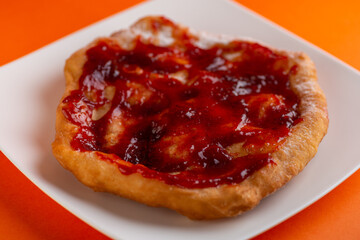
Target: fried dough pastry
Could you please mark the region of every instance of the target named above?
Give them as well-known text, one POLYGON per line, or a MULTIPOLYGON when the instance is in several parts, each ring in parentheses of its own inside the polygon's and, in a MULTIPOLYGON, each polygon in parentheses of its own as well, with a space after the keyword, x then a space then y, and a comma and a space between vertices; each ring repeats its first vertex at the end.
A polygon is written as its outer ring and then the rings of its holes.
POLYGON ((300 172, 314 156, 328 126, 326 99, 318 84, 314 64, 304 53, 283 51, 264 46, 258 43, 227 36, 221 36, 195 31, 160 16, 149 16, 141 19, 129 28, 115 33, 108 37, 99 38, 73 54, 65 63, 66 90, 56 111, 56 137, 52 145, 54 155, 64 168, 68 169, 84 184, 96 191, 108 192, 152 206, 170 208, 192 219, 213 219, 236 216, 256 206, 260 200, 281 187, 300 172))

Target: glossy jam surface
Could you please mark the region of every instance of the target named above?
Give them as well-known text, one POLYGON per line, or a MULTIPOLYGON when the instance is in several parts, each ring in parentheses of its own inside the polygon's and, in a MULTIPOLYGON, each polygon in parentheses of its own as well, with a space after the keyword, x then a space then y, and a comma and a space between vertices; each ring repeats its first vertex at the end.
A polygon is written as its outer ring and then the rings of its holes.
POLYGON ((283 142, 288 135, 291 127, 301 120, 297 109, 298 99, 289 87, 289 75, 295 68, 288 69, 287 59, 258 44, 239 41, 234 41, 226 45, 215 45, 208 49, 203 49, 195 45, 190 38, 180 46, 174 45, 163 47, 146 44, 138 39, 133 50, 124 50, 110 40, 103 40, 86 52, 88 59, 83 68, 83 73, 79 82, 79 90, 74 91, 64 99, 63 115, 80 129, 70 143, 74 149, 80 151, 97 151, 100 158, 117 164, 123 174, 139 173, 148 178, 155 178, 170 184, 188 188, 199 188, 238 183, 244 180, 255 171, 269 164, 275 164, 270 156, 283 142))

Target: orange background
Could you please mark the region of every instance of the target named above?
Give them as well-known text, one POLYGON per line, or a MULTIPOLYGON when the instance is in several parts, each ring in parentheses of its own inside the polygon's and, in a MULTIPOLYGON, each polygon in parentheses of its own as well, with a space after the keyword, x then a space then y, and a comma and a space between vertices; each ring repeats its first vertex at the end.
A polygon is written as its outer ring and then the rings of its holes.
MULTIPOLYGON (((28 1, 24 0, 12 1, 2 0, 0 10, 0 66, 18 58, 75 31, 103 18, 120 11, 141 1, 137 0, 126 1, 116 0, 70 0, 52 1, 36 0, 28 1)), ((325 1, 304 0, 300 1, 278 0, 269 1, 253 0, 238 0, 238 2, 329 52, 359 70, 360 66, 360 2, 355 0, 325 1)), ((109 239, 95 230, 61 207, 42 192, 17 170, 7 158, 0 153, 0 236, 4 239, 109 239)), ((360 170, 359 170, 335 189, 314 204, 282 223, 255 238, 259 239, 360 239, 360 190, 360 170)), ((10 79, 0 79, 5 82, 10 79)))

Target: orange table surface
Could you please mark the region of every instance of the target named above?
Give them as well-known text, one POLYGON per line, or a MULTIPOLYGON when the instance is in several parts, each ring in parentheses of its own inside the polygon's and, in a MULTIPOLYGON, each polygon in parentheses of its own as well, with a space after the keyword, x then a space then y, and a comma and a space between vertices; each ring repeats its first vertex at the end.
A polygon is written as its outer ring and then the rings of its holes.
MULTIPOLYGON (((88 25, 127 8, 141 1, 135 0, 122 1, 118 0, 68 0, 52 1, 34 0, 30 1, 22 0, 12 1, 2 0, 0 10, 0 27, 1 31, 0 46, 0 66, 27 54, 39 48, 88 25)), ((0 153, 0 239, 109 239, 101 233, 86 224, 56 203, 29 181, 5 156, 0 153)), ((360 2, 354 0, 332 1, 317 1, 311 0, 293 1, 275 0, 271 1, 251 0, 238 0, 238 2, 329 52, 359 70, 360 66, 360 2)), ((289 219, 258 236, 253 239, 264 239, 360 239, 360 227, 358 221, 360 219, 360 172, 359 170, 332 191, 315 203, 289 219)), ((0 79, 5 82, 11 79, 0 79)))

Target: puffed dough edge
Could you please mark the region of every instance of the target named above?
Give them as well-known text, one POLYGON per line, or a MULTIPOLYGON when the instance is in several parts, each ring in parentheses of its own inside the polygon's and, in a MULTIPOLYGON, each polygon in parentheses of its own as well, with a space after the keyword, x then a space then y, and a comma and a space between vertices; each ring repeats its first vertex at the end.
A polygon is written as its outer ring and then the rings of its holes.
MULTIPOLYGON (((86 60, 86 50, 95 45, 96 41, 76 52, 67 60, 65 68, 66 88, 64 95, 56 111, 56 133, 55 140, 52 145, 54 155, 61 165, 73 173, 79 181, 96 191, 108 192, 143 203, 150 206, 167 208, 172 209, 192 219, 214 219, 238 215, 253 208, 266 196, 283 186, 292 178, 298 174, 315 155, 319 144, 326 133, 328 125, 327 106, 325 97, 317 82, 315 66, 309 58, 303 53, 295 53, 271 49, 276 53, 288 56, 298 67, 296 73, 290 76, 290 86, 300 99, 299 108, 303 121, 293 127, 290 135, 277 151, 272 154, 274 164, 269 164, 256 172, 239 184, 195 189, 188 189, 166 184, 160 180, 144 178, 140 173, 126 175, 122 174, 115 163, 101 159, 100 155, 107 155, 100 152, 81 152, 73 150, 70 143, 78 128, 67 120, 62 113, 62 101, 73 90, 78 88, 78 81, 82 71, 82 67, 86 60)), ((147 17, 151 20, 157 17, 147 17)), ((130 164, 123 161, 124 164, 130 164)))

